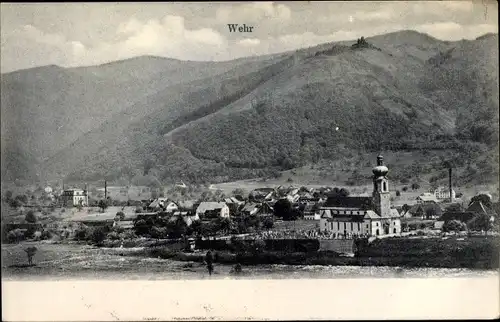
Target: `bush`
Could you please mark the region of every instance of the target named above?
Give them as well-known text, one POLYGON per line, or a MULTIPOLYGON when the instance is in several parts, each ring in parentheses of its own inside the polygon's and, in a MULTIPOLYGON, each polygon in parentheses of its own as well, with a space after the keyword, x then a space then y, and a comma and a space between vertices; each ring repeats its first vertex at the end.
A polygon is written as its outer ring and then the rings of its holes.
POLYGON ((142 213, 143 212, 143 208, 141 207, 136 207, 135 212, 136 213, 142 213))
POLYGON ((398 197, 402 194, 401 193, 398 189, 396 192, 396 196, 398 197))

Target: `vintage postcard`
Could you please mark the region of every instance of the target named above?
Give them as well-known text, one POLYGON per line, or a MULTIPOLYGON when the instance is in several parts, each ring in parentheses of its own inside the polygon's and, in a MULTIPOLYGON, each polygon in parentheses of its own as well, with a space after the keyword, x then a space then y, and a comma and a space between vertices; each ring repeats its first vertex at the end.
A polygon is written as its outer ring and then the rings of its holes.
POLYGON ((500 230, 499 173, 498 2, 484 1, 279 2, 61 3, 1 3, 1 177, 2 319, 6 321, 175 320, 221 320, 499 318, 499 278, 500 230))

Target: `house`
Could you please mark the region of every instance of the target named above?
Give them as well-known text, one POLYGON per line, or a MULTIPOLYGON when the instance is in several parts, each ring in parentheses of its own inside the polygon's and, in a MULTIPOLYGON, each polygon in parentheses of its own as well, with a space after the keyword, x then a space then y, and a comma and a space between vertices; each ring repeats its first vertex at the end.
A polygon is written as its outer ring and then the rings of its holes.
POLYGON ((179 208, 177 204, 175 202, 171 201, 167 198, 158 198, 154 200, 148 205, 149 210, 158 211, 162 210, 168 213, 171 213, 178 210, 179 208))
POLYGON ((321 219, 321 215, 319 211, 320 210, 316 210, 316 205, 314 204, 306 204, 304 207, 303 212, 304 216, 304 220, 319 220, 321 219))
POLYGON ((383 165, 383 156, 377 156, 377 165, 372 169, 373 175, 373 188, 372 197, 351 197, 335 196, 328 199, 324 207, 320 207, 320 229, 323 231, 333 233, 337 236, 361 235, 366 236, 396 235, 401 233, 401 222, 399 213, 396 209, 391 207, 389 184, 389 180, 387 178, 388 168, 383 165))
MULTIPOLYGON (((450 192, 449 188, 441 187, 439 187, 430 193, 434 194, 435 198, 439 200, 450 200, 450 192)), ((452 188, 451 193, 452 200, 455 200, 456 194, 454 190, 452 188)))
POLYGON ((299 193, 300 189, 298 188, 292 187, 288 187, 288 188, 280 186, 276 190, 276 194, 277 198, 282 199, 286 199, 291 203, 297 203, 299 200, 301 196, 299 193))
POLYGON ((170 219, 170 221, 177 220, 179 217, 183 219, 187 226, 191 226, 194 221, 196 221, 200 220, 200 218, 198 214, 190 212, 184 211, 175 211, 170 219))
POLYGON ((437 203, 438 201, 435 195, 432 193, 427 192, 422 194, 416 198, 416 202, 419 204, 430 203, 437 203))
POLYGON ((195 205, 196 201, 194 200, 180 200, 182 201, 177 201, 176 203, 178 206, 179 210, 189 211, 195 209, 195 205))
POLYGON ((230 216, 230 210, 228 206, 223 202, 201 202, 199 206, 198 206, 196 210, 196 214, 201 218, 214 218, 218 217, 229 218, 230 216))
POLYGON ((235 197, 230 197, 232 198, 225 198, 223 201, 227 204, 230 209, 230 213, 233 214, 235 214, 245 203, 245 202, 235 197))
POLYGON ((63 191, 60 197, 62 202, 64 206, 88 206, 88 195, 86 190, 80 189, 68 189, 63 191))
POLYGON ((442 209, 438 204, 434 203, 426 203, 414 205, 404 213, 403 212, 402 217, 407 218, 412 218, 417 217, 423 219, 435 219, 439 218, 442 214, 442 209))
POLYGON ((266 203, 261 203, 249 202, 245 204, 241 210, 242 214, 247 216, 251 215, 260 216, 272 216, 273 214, 273 208, 266 203))
POLYGON ((274 199, 275 199, 275 193, 276 193, 275 189, 271 188, 257 188, 259 189, 254 189, 249 195, 249 199, 256 201, 270 201, 274 199))

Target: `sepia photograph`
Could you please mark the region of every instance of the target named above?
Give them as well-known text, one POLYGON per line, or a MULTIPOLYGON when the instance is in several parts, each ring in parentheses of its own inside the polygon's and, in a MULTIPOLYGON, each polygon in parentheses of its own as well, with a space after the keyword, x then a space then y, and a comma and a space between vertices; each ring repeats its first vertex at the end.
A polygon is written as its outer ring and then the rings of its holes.
POLYGON ((424 305, 442 314, 428 316, 459 318, 482 317, 448 310, 462 302, 492 318, 500 316, 499 275, 500 268, 498 2, 489 0, 467 1, 416 1, 81 3, 1 3, 1 265, 4 320, 75 320, 248 319, 426 318, 415 302, 434 298, 424 305), (72 301, 71 288, 79 288, 77 300, 92 287, 102 306, 114 297, 126 309, 132 304, 115 296, 136 295, 173 306, 168 313, 122 315, 110 309, 102 316, 88 306, 86 310, 63 313, 45 308, 51 291, 60 303, 72 301), (343 295, 387 303, 409 289, 415 285, 405 304, 379 311, 339 299, 343 295), (266 304, 266 289, 275 296, 298 293, 291 311, 282 315, 266 304), (189 309, 188 302, 210 292, 225 299, 225 309, 200 304, 203 309, 189 309), (356 305, 360 314, 328 311, 327 296, 339 311, 345 305, 356 305), (437 306, 439 290, 446 293, 450 302, 437 306), (308 313, 305 303, 322 307, 325 312, 308 313), (149 298, 161 290, 158 285, 178 290, 149 298), (155 293, 140 290, 147 285, 157 286, 155 293), (231 294, 245 294, 234 306, 231 294), (38 309, 24 307, 29 299, 38 309), (185 285, 192 285, 197 291, 188 292, 185 285), (401 309, 411 304, 415 312, 401 309))

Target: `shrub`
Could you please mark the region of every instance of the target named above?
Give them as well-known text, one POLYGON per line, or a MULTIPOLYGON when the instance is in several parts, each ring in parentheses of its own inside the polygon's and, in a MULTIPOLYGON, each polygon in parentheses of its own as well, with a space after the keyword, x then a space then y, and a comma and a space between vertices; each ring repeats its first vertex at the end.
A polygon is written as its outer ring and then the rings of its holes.
POLYGON ((136 207, 135 212, 136 213, 142 213, 143 212, 143 208, 141 207, 136 207))
POLYGON ((398 189, 396 192, 396 196, 398 197, 402 194, 401 193, 398 189))

